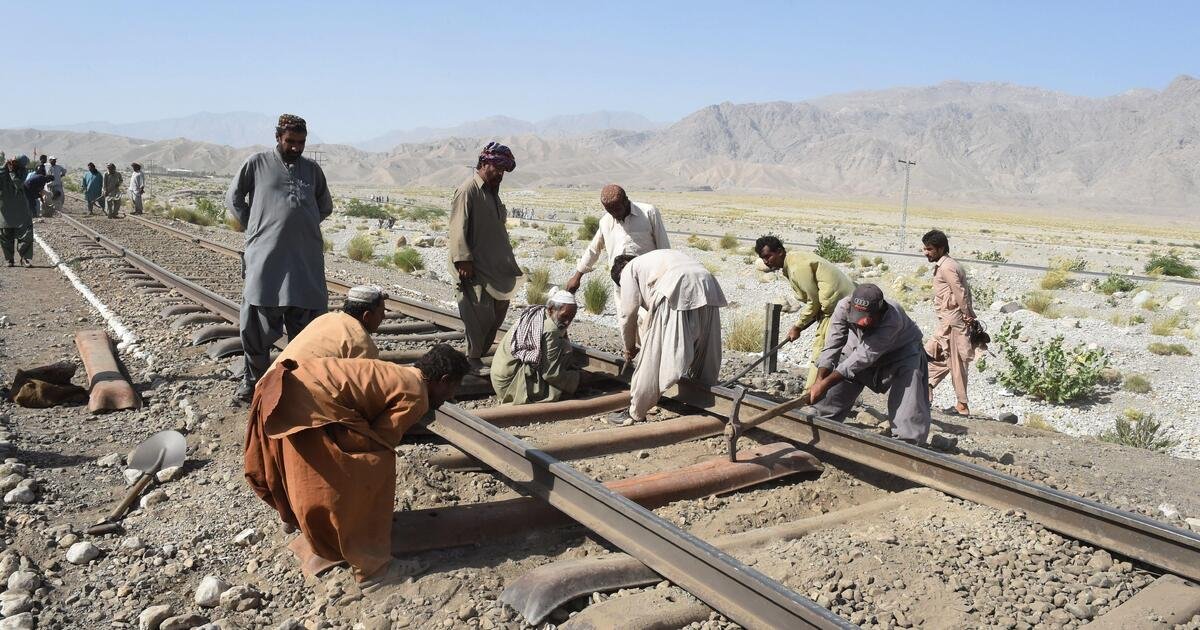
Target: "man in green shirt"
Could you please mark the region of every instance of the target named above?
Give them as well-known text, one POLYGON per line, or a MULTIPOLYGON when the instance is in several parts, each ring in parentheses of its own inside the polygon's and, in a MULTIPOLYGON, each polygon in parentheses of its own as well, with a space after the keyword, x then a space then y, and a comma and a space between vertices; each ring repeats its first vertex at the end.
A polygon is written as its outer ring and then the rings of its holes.
POLYGON ((6 161, 0 174, 0 242, 8 267, 15 266, 14 254, 19 253, 22 265, 28 267, 32 265, 33 242, 32 213, 23 187, 28 161, 26 155, 6 161))
POLYGON ((852 293, 856 286, 839 267, 818 255, 799 251, 787 251, 779 238, 769 235, 758 238, 755 244, 755 252, 769 270, 781 270, 788 279, 797 298, 804 304, 799 321, 788 330, 787 339, 794 342, 804 330, 815 323, 817 326, 813 343, 809 370, 806 380, 806 392, 816 380, 817 372, 816 364, 825 345, 830 319, 838 302, 852 293))
POLYGON ((499 402, 517 404, 557 401, 574 393, 579 385, 581 373, 573 364, 573 348, 567 336, 567 330, 578 309, 573 293, 558 289, 545 306, 531 306, 522 313, 515 326, 508 330, 498 347, 491 365, 490 378, 499 402))

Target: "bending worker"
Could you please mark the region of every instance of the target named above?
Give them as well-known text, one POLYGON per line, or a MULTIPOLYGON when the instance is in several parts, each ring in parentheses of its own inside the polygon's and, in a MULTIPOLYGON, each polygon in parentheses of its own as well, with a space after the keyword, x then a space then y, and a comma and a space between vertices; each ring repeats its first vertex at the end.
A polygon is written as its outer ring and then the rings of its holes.
POLYGON ((624 425, 645 420, 647 411, 656 405, 661 394, 685 376, 710 384, 716 383, 721 363, 721 333, 719 308, 728 305, 718 281, 702 264, 679 251, 663 249, 636 256, 620 255, 614 261, 610 275, 621 289, 618 312, 618 326, 621 331, 626 362, 637 358, 636 369, 631 380, 631 402, 628 413, 608 419, 610 423, 624 425), (649 311, 645 327, 641 332, 642 348, 638 348, 638 308, 649 311))
POLYGON ((499 402, 518 404, 558 401, 574 393, 580 384, 581 371, 574 366, 574 350, 567 336, 567 329, 576 315, 577 307, 574 295, 564 290, 558 290, 550 298, 545 306, 531 306, 524 310, 515 325, 509 329, 501 341, 491 364, 490 379, 499 402))
POLYGON ((925 443, 931 422, 927 385, 928 367, 920 330, 895 301, 885 299, 882 290, 874 284, 858 285, 850 297, 840 300, 834 310, 825 347, 818 362, 818 377, 809 390, 816 416, 842 422, 865 386, 879 393, 888 392, 888 414, 893 426, 893 436, 912 443, 925 443))
POLYGON ((583 275, 591 272, 603 252, 607 252, 609 266, 616 256, 623 254, 640 255, 657 249, 670 249, 668 235, 659 212, 653 205, 630 201, 624 189, 617 184, 608 184, 601 190, 601 203, 605 211, 599 222, 597 231, 579 260, 574 274, 565 285, 567 291, 575 293, 579 288, 583 275))
POLYGON ((839 301, 849 296, 856 286, 839 267, 814 253, 798 251, 787 251, 778 237, 768 235, 758 238, 755 244, 755 251, 767 268, 773 271, 782 269, 783 275, 788 279, 797 298, 804 306, 797 323, 790 328, 787 335, 788 341, 795 341, 807 327, 816 324, 809 369, 805 382, 806 391, 815 382, 817 375, 817 362, 824 348, 832 314, 839 301))
POLYGON ((348 562, 361 588, 367 593, 416 573, 415 563, 392 559, 392 520, 396 482, 394 449, 411 426, 454 394, 468 368, 465 356, 447 345, 439 343, 411 367, 378 360, 330 358, 284 361, 264 375, 256 387, 247 428, 244 457, 245 477, 256 494, 277 511, 285 527, 298 528, 317 556, 331 562, 348 562))
POLYGON ((287 345, 271 365, 272 369, 288 358, 299 361, 316 358, 356 358, 379 359, 379 352, 371 336, 379 327, 386 315, 385 302, 388 296, 379 286, 365 285, 350 289, 340 311, 332 311, 319 316, 306 326, 294 339, 290 339, 287 345))

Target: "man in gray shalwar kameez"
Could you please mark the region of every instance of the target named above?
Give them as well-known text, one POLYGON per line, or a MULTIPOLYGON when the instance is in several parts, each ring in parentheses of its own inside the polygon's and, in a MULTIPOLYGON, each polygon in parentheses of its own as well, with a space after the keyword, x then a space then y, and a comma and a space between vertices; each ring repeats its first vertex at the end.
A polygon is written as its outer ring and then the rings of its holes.
POLYGON ((280 116, 276 130, 277 148, 250 156, 233 179, 226 198, 228 211, 245 229, 244 268, 244 292, 240 316, 240 333, 245 359, 244 379, 235 397, 235 402, 250 402, 257 381, 270 366, 270 347, 285 333, 293 338, 312 320, 327 311, 328 299, 324 273, 323 240, 319 223, 332 213, 333 204, 322 169, 314 162, 302 157, 307 135, 306 121, 296 116, 285 114, 280 116))
POLYGON ((920 330, 898 303, 885 299, 881 289, 872 283, 858 286, 850 296, 840 300, 834 309, 825 346, 817 364, 819 374, 809 390, 817 416, 839 421, 845 418, 865 386, 879 393, 888 392, 888 410, 895 438, 914 443, 924 443, 928 436, 931 420, 928 393, 928 367, 920 330))
POLYGON ((478 159, 475 173, 458 187, 453 196, 448 231, 448 244, 451 271, 459 279, 457 295, 460 316, 464 324, 469 360, 473 373, 483 372, 482 357, 490 348, 505 317, 521 271, 516 261, 506 228, 507 210, 498 193, 505 172, 511 172, 517 164, 509 147, 493 142, 485 146, 478 159))

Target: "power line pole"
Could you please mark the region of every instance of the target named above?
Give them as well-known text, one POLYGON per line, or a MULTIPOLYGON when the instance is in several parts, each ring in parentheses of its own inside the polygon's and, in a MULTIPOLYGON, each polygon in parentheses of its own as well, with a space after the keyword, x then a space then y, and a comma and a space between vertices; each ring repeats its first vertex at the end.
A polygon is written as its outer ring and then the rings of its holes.
POLYGON ((902 201, 902 212, 899 235, 900 245, 902 250, 907 247, 906 232, 908 205, 909 196, 911 167, 917 164, 915 161, 910 161, 903 159, 897 161, 905 166, 905 170, 904 187, 902 201))

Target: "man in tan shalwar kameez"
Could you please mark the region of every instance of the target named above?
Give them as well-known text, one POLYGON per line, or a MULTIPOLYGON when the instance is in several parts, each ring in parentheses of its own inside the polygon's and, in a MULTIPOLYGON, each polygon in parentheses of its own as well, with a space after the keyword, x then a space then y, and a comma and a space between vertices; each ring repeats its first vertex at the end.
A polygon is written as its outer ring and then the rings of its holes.
POLYGON ((285 348, 272 363, 271 369, 287 359, 299 361, 315 358, 356 358, 379 359, 379 352, 371 336, 378 328, 386 314, 385 301, 388 296, 378 286, 365 285, 351 288, 341 310, 323 314, 307 325, 285 348))
POLYGON ((325 358, 282 361, 259 381, 252 401, 245 443, 245 477, 256 494, 275 509, 284 523, 299 528, 314 552, 323 559, 348 562, 365 592, 405 578, 411 571, 391 556, 391 528, 395 489, 395 447, 408 429, 452 396, 469 368, 464 354, 441 343, 410 367, 372 359, 325 358))
POLYGON ((943 411, 949 415, 970 415, 968 392, 969 363, 974 359, 974 347, 970 339, 969 326, 976 319, 971 291, 965 271, 959 263, 949 255, 948 237, 941 230, 931 230, 923 236, 923 251, 928 261, 932 263, 934 306, 938 321, 935 331, 925 344, 929 367, 929 396, 932 403, 932 392, 947 376, 951 378, 956 397, 956 406, 943 411))

